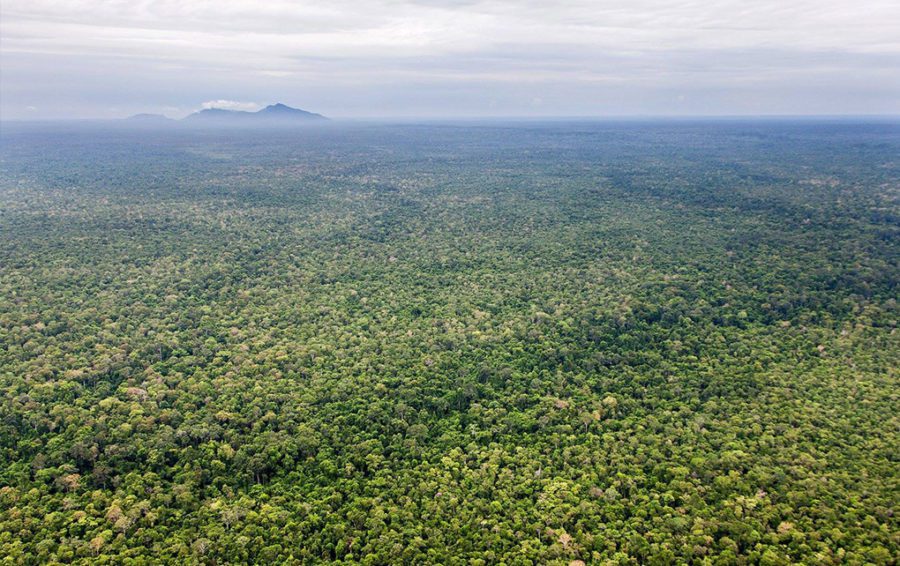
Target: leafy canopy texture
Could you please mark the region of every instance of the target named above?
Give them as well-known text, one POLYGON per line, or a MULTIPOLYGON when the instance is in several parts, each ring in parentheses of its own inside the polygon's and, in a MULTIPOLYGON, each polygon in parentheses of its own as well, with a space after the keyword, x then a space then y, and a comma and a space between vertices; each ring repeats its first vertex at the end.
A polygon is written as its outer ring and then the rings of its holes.
POLYGON ((5 125, 0 160, 0 550, 3 564, 604 564, 892 564, 898 561, 898 204, 900 136, 892 124, 674 122, 428 126, 355 126, 266 132, 5 125))

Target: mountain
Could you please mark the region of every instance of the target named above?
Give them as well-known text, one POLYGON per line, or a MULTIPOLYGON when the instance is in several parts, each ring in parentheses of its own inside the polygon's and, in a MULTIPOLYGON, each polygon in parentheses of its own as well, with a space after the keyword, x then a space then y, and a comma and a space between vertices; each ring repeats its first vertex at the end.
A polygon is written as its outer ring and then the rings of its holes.
POLYGON ((186 121, 227 121, 244 120, 254 113, 243 111, 237 111, 214 108, 209 108, 191 114, 182 119, 186 121))
POLYGON ((144 113, 140 113, 134 115, 127 118, 127 120, 132 121, 146 123, 160 123, 170 122, 175 121, 165 116, 160 114, 144 113))
POLYGON ((196 123, 200 122, 214 124, 252 124, 277 125, 303 122, 328 120, 324 116, 300 109, 293 108, 281 103, 276 103, 255 112, 239 111, 212 108, 199 111, 187 116, 184 120, 196 123))
POLYGON ((260 116, 283 118, 319 120, 328 119, 319 114, 310 112, 300 109, 293 108, 281 103, 268 106, 254 114, 260 116))

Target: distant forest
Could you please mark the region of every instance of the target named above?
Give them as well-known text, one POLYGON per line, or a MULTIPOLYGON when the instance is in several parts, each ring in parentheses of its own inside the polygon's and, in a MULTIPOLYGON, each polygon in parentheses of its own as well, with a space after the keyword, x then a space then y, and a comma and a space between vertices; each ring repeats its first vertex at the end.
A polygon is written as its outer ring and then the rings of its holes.
POLYGON ((898 283, 900 279, 900 127, 895 123, 672 121, 323 127, 258 131, 4 124, 0 150, 0 564, 209 564, 678 565, 897 564, 900 560, 897 507, 900 496, 898 283))

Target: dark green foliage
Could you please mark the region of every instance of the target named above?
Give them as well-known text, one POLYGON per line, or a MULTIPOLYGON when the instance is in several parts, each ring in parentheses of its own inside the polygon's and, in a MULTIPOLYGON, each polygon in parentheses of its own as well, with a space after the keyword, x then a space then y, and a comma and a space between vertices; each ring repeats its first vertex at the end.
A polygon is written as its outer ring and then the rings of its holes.
POLYGON ((49 131, 4 125, 0 185, 0 558, 4 564, 310 563, 379 564, 683 564, 894 564, 900 557, 895 507, 898 500, 898 161, 900 137, 894 124, 685 123, 370 127, 272 132, 49 131))

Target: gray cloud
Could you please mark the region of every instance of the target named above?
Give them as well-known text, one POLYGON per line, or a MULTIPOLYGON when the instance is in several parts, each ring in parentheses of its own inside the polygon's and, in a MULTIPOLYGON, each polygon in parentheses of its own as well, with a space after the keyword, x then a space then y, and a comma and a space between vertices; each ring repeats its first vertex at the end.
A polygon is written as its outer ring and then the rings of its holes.
POLYGON ((900 5, 894 0, 761 0, 751 3, 735 0, 662 0, 541 2, 535 1, 431 1, 315 2, 228 0, 151 0, 135 3, 95 0, 5 0, 0 25, 0 55, 2 62, 0 113, 5 118, 84 116, 106 117, 133 111, 194 111, 206 100, 280 100, 337 116, 366 115, 431 116, 814 113, 900 113, 900 5))

